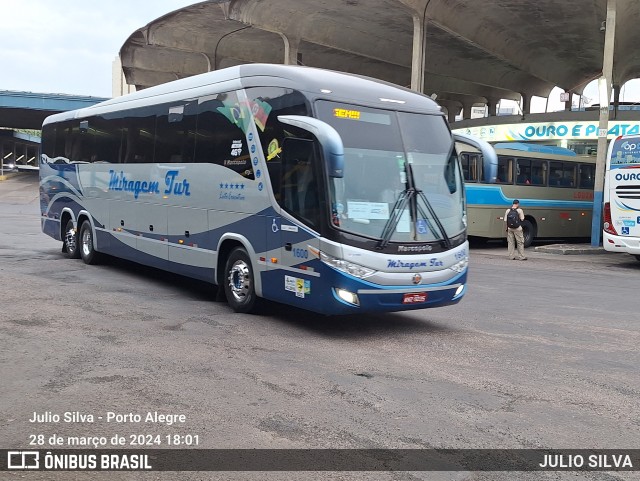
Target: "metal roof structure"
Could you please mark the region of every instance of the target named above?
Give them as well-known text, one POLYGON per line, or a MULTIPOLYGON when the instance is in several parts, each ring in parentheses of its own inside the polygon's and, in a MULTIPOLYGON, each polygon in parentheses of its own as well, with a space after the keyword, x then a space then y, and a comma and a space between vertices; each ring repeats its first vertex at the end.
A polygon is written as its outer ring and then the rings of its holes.
MULTIPOLYGON (((588 83, 602 74, 607 0, 219 0, 209 0, 164 15, 132 33, 122 46, 120 56, 127 82, 140 89, 192 75, 239 64, 256 62, 301 64, 370 76, 437 95, 439 103, 453 102, 469 110, 474 103, 495 104, 500 99, 524 100, 525 107, 532 96, 546 97, 555 86, 580 94, 588 83)), ((640 14, 640 0, 617 0, 616 52, 614 62, 613 84, 619 86, 640 75, 640 30, 636 27, 640 14)))
POLYGON ((0 127, 5 127, 19 129, 40 129, 45 118, 50 115, 60 112, 82 108, 107 100, 106 98, 98 97, 71 95, 0 90, 0 127))

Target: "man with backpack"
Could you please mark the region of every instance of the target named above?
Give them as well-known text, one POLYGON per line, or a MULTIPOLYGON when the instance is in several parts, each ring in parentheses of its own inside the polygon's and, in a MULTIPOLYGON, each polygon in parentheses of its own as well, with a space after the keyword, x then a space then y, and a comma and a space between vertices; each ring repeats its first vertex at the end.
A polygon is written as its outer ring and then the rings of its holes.
POLYGON ((515 199, 511 207, 506 210, 504 218, 506 226, 508 249, 508 255, 510 259, 515 260, 515 248, 517 244, 518 260, 527 260, 527 258, 524 254, 524 238, 522 224, 524 220, 524 215, 523 211, 519 206, 519 200, 515 199))

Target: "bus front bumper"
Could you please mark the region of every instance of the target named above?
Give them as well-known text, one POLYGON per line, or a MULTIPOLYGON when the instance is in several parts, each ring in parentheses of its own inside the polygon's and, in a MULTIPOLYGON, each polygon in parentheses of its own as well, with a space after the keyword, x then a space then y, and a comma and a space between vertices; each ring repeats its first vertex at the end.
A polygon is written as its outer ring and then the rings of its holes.
POLYGON ((628 253, 634 255, 640 255, 640 238, 634 237, 628 237, 617 235, 613 235, 603 231, 603 246, 606 251, 628 253))

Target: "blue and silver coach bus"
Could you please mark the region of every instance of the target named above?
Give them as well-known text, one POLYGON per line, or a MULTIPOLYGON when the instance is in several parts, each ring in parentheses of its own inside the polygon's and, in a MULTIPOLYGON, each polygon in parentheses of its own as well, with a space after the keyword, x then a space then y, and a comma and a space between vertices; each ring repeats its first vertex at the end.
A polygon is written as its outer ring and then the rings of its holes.
MULTIPOLYGON (((63 243, 65 255, 94 265, 103 253, 217 284, 235 312, 250 312, 259 297, 327 314, 406 310, 447 305, 458 302, 465 292, 468 257, 464 185, 453 136, 438 105, 426 96, 389 84, 357 76, 304 67, 254 64, 228 68, 168 83, 82 109, 50 116, 44 121, 40 176, 42 231, 63 243)), ((468 137, 454 136, 481 149, 487 172, 495 172, 497 161, 490 145, 468 137)))

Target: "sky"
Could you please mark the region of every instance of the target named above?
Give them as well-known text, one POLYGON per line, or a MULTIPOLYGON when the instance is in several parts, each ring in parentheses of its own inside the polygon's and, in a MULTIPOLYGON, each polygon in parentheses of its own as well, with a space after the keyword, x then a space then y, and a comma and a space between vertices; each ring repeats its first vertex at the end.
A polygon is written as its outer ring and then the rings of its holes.
POLYGON ((79 0, 0 0, 0 17, 2 24, 0 31, 0 90, 10 90, 43 93, 58 93, 104 97, 112 97, 112 65, 125 41, 136 30, 167 13, 198 2, 198 0, 111 0, 101 1, 79 0))
MULTIPOLYGON (((58 93, 104 97, 112 97, 112 64, 118 55, 122 45, 133 32, 159 17, 170 12, 198 2, 198 0, 112 0, 100 1, 78 0, 0 0, 0 17, 2 24, 0 31, 0 89, 41 93, 58 93)), ((622 91, 621 100, 640 101, 640 80, 636 80, 622 91)), ((588 105, 598 102, 597 81, 585 87, 585 97, 590 99, 588 105)), ((563 109, 565 105, 559 102, 560 89, 552 90, 549 101, 549 110, 563 109)), ((538 112, 546 109, 546 99, 533 98, 531 111, 538 112)))

